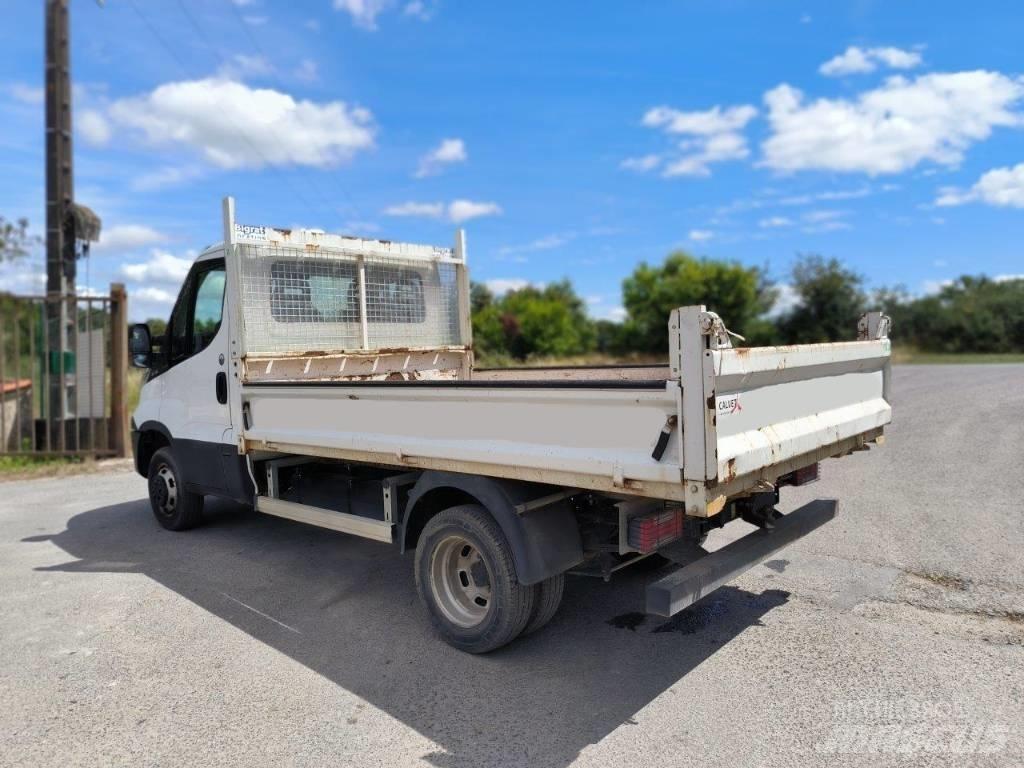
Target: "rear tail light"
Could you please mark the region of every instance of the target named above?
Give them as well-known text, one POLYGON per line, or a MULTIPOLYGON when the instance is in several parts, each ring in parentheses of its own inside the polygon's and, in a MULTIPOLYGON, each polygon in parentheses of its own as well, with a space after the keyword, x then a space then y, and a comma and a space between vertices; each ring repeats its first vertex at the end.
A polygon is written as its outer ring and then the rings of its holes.
POLYGON ((778 485, 785 485, 800 486, 814 482, 819 479, 819 463, 815 463, 801 468, 779 478, 778 485))
POLYGON ((627 539, 629 546, 633 549, 645 554, 652 552, 665 545, 681 537, 683 533, 684 513, 682 508, 670 508, 662 511, 638 516, 629 519, 627 539))

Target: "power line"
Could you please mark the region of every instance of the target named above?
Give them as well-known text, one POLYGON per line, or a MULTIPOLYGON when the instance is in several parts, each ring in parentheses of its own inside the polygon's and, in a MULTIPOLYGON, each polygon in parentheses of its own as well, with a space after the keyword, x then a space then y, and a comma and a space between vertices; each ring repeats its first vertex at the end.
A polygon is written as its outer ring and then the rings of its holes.
MULTIPOLYGON (((296 195, 303 204, 310 208, 315 207, 302 193, 294 181, 273 164, 251 140, 242 127, 237 121, 231 120, 240 137, 263 162, 270 169, 284 180, 294 191, 296 195)), ((142 22, 157 41, 179 66, 187 77, 196 77, 175 50, 142 13, 137 6, 134 0, 127 1, 142 22)))
MULTIPOLYGON (((250 25, 247 24, 236 4, 228 0, 228 4, 234 15, 239 20, 241 29, 252 45, 263 59, 270 61, 270 57, 260 44, 250 29, 250 25)), ((348 188, 335 179, 334 184, 342 193, 348 201, 356 217, 361 217, 359 207, 356 203, 348 188)), ((276 81, 282 86, 286 85, 276 71, 272 70, 271 74, 276 81)), ((183 4, 183 0, 178 0, 179 4, 183 4)))

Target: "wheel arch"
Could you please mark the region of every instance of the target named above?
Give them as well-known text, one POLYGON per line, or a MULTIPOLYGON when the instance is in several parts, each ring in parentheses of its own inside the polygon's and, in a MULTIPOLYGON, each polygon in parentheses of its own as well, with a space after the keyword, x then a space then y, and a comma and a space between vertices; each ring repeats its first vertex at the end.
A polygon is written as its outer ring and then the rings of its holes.
POLYGON ((423 472, 411 491, 399 526, 398 541, 402 552, 415 548, 421 532, 431 517, 444 509, 461 504, 472 503, 482 505, 498 524, 510 547, 519 581, 525 585, 533 584, 560 573, 579 563, 583 557, 582 543, 577 522, 567 501, 563 499, 522 514, 515 510, 518 505, 556 494, 565 489, 547 485, 473 475, 428 470, 423 472))
POLYGON ((134 458, 136 471, 143 477, 148 477, 149 464, 155 452, 161 448, 171 446, 173 441, 171 434, 165 425, 160 422, 150 420, 142 423, 137 430, 138 435, 135 441, 134 458))

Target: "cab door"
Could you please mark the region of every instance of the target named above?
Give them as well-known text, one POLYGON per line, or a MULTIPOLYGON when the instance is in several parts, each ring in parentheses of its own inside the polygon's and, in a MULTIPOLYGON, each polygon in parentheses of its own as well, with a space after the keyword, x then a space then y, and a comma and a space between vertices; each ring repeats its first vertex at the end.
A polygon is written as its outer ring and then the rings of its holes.
POLYGON ((229 394, 230 332, 225 321, 224 304, 226 281, 224 258, 213 258, 196 262, 185 281, 167 328, 164 380, 160 419, 172 435, 172 449, 192 490, 214 493, 230 491, 224 464, 226 457, 236 457, 228 399, 229 394))

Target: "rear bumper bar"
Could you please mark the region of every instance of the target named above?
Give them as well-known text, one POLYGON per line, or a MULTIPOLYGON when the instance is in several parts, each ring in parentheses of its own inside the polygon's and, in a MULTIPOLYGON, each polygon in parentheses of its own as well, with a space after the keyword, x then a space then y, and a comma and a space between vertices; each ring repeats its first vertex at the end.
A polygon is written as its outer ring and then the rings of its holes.
POLYGON ((775 521, 772 529, 759 529, 713 552, 649 585, 646 590, 646 613, 668 617, 674 615, 789 545, 835 518, 838 510, 838 501, 829 499, 820 499, 809 503, 775 521))

